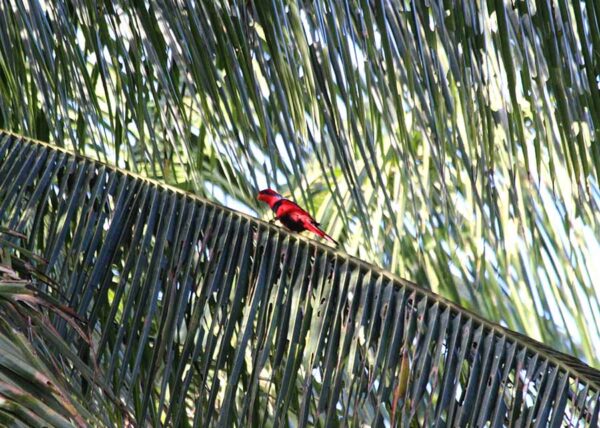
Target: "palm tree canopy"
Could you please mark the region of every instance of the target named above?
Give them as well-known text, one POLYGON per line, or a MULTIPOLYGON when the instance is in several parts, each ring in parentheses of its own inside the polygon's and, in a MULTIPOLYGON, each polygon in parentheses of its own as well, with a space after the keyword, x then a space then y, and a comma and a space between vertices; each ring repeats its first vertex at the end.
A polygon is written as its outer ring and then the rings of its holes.
POLYGON ((339 238, 348 252, 417 282, 496 321, 598 364, 595 344, 600 343, 600 275, 593 260, 598 259, 599 207, 598 82, 599 18, 594 2, 432 2, 386 1, 248 2, 104 3, 32 2, 3 2, 0 19, 0 126, 75 150, 256 214, 255 191, 270 184, 307 207, 339 238))
MULTIPOLYGON (((441 294, 479 314, 598 366, 600 335, 600 244, 599 134, 600 16, 594 0, 570 2, 367 1, 191 2, 47 2, 10 0, 0 3, 0 127, 58 145, 251 213, 259 213, 254 196, 258 188, 273 187, 308 207, 348 252, 441 294)), ((56 244, 53 264, 61 260, 60 245, 56 244)), ((27 247, 34 255, 46 248, 27 247)), ((3 226, 12 230, 21 220, 3 226)), ((54 228, 64 225, 58 216, 54 228)), ((47 215, 43 208, 34 217, 47 215)))

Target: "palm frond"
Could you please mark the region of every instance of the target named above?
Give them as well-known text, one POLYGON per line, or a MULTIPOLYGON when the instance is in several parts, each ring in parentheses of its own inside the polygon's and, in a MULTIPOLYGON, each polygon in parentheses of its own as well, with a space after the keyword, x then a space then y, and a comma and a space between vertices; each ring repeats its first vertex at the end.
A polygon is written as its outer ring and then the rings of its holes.
MULTIPOLYGON (((12 234, 3 234, 3 243, 20 240, 38 256, 29 262, 57 284, 43 291, 56 300, 68 304, 92 330, 93 346, 81 338, 59 317, 52 323, 63 336, 71 355, 87 355, 99 381, 130 407, 138 424, 249 426, 256 423, 331 426, 345 420, 359 424, 405 426, 430 424, 511 426, 518 424, 548 426, 597 424, 600 410, 600 374, 579 361, 486 320, 410 282, 399 279, 371 265, 248 216, 50 146, 4 133, 0 135, 0 225, 12 234)), ((63 375, 76 385, 86 367, 79 365, 63 375)), ((17 245, 1 246, 19 254, 17 245)))
POLYGON ((51 294, 60 295, 64 291, 33 265, 40 263, 40 259, 21 246, 19 240, 24 237, 4 228, 0 232, 0 377, 0 422, 2 426, 29 427, 86 427, 91 424, 119 425, 132 418, 126 406, 118 401, 90 363, 88 354, 93 348, 93 341, 80 317, 51 294), (84 360, 56 329, 54 325, 59 321, 67 324, 70 332, 87 345, 88 358, 84 360))

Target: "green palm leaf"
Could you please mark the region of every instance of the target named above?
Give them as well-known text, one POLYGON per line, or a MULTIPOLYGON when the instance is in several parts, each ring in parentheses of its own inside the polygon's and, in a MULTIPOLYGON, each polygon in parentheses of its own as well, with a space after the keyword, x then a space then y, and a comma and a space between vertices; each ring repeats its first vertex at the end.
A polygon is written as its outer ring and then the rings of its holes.
POLYGON ((80 317, 50 294, 60 294, 64 291, 31 264, 40 262, 40 258, 34 256, 17 241, 26 237, 2 228, 0 235, 2 261, 0 265, 0 345, 2 352, 0 359, 0 419, 2 426, 57 427, 88 426, 91 421, 104 425, 131 418, 125 406, 118 403, 111 391, 104 383, 104 378, 98 376, 93 367, 79 357, 54 327, 53 322, 66 322, 72 332, 88 345, 87 350, 93 349, 93 341, 80 317), (82 389, 89 391, 87 398, 82 389), (16 252, 23 257, 13 257, 16 252), (82 388, 83 381, 89 386, 82 388), (7 251, 8 247, 17 251, 7 251), (54 290, 48 295, 48 289, 54 290))
MULTIPOLYGON (((597 424, 600 411, 600 374, 579 361, 488 321, 426 290, 354 258, 245 215, 50 146, 4 133, 0 134, 0 217, 4 247, 14 257, 25 258, 40 278, 52 278, 52 288, 35 281, 48 297, 71 307, 86 324, 93 342, 84 339, 63 316, 50 320, 56 332, 35 342, 50 355, 69 361, 57 375, 65 380, 77 396, 99 393, 96 383, 122 402, 120 409, 131 409, 137 424, 186 426, 271 424, 331 426, 343 423, 404 426, 438 424, 510 426, 517 424, 548 426, 597 424), (52 350, 58 334, 61 346, 52 350)), ((95 424, 118 425, 125 416, 115 412, 103 414, 95 424)), ((29 421, 24 413, 4 410, 24 425, 29 421)))

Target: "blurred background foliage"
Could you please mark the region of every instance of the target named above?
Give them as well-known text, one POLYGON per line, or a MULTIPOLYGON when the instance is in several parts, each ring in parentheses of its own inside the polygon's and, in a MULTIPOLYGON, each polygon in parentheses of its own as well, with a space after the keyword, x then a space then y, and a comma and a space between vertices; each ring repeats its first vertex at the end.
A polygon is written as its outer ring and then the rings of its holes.
POLYGON ((215 2, 1 1, 0 6, 0 127, 61 146, 195 193, 245 212, 271 218, 254 198, 258 189, 271 186, 309 208, 347 252, 423 285, 488 318, 600 366, 600 263, 599 223, 600 128, 600 15, 596 1, 349 1, 292 2, 288 0, 215 2))

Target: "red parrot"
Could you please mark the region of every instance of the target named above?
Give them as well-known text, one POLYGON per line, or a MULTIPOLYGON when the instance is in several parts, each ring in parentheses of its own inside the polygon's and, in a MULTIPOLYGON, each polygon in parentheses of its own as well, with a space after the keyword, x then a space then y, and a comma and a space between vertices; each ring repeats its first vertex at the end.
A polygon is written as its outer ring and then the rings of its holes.
POLYGON ((279 220, 285 227, 295 232, 300 232, 308 230, 322 238, 326 239, 337 245, 338 243, 317 226, 321 225, 306 211, 294 202, 288 199, 283 198, 280 194, 271 189, 265 189, 258 193, 257 199, 268 204, 275 214, 275 220, 279 220))

